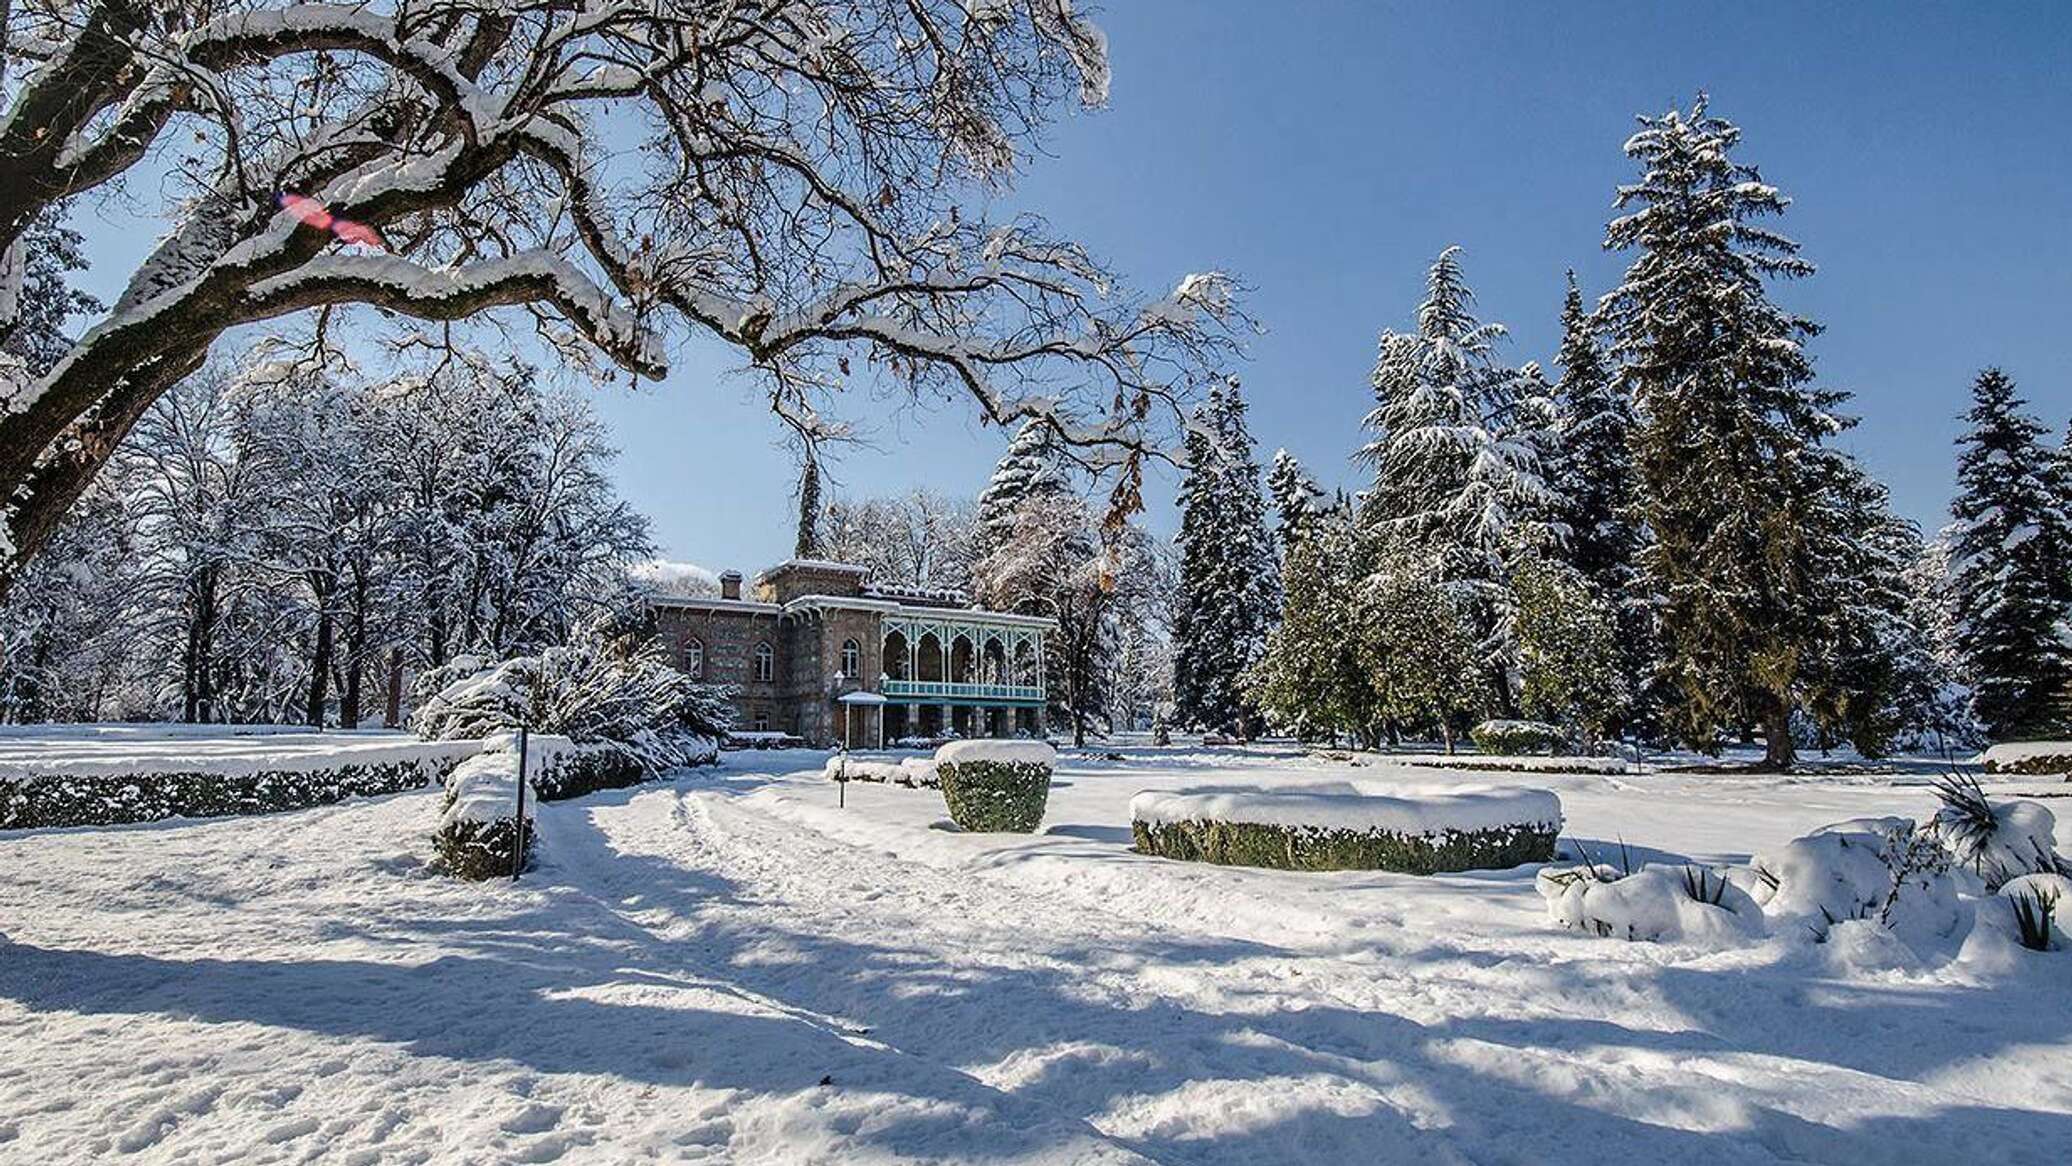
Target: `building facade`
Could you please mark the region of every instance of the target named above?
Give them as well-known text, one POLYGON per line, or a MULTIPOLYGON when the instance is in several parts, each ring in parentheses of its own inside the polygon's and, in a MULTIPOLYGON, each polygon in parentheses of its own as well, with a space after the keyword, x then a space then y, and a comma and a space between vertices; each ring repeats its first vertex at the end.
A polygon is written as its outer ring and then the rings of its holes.
POLYGON ((1042 735, 1045 700, 1044 637, 1056 624, 1048 618, 974 609, 960 592, 885 587, 871 584, 864 568, 825 561, 791 560, 763 572, 746 595, 739 572, 723 573, 719 597, 655 597, 658 633, 680 668, 697 678, 733 688, 739 731, 790 734, 817 746, 875 746, 908 737, 1042 735))

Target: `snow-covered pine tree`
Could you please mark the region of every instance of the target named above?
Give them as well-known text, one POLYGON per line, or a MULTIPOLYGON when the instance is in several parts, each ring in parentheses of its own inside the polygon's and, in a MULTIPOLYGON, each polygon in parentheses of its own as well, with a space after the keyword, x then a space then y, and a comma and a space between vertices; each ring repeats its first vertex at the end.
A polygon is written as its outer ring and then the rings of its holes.
POLYGON ((1012 536, 1020 520, 1017 512, 1028 499, 1053 497, 1070 491, 1070 477, 1062 460, 1054 427, 1042 420, 1026 421, 1016 432, 988 482, 978 497, 975 559, 982 559, 998 550, 1012 536))
POLYGON ((1633 513, 1633 468, 1629 440, 1634 422, 1631 401, 1607 361, 1571 269, 1561 315, 1562 339, 1556 358, 1562 372, 1555 388, 1562 453, 1558 466, 1548 475, 1568 528, 1563 554, 1609 607, 1613 616, 1618 667, 1629 706, 1616 712, 1608 729, 1614 733, 1637 712, 1642 716, 1654 666, 1651 623, 1646 596, 1639 583, 1637 561, 1645 536, 1633 513))
POLYGON ((1269 634, 1263 656, 1245 676, 1248 695, 1273 722, 1306 737, 1348 733, 1372 744, 1379 726, 1377 701, 1361 651, 1359 595, 1364 574, 1360 537, 1350 507, 1328 507, 1309 512, 1299 535, 1285 544, 1282 572, 1284 603, 1280 621, 1269 634))
POLYGON ((1251 731, 1258 716, 1243 688, 1242 677, 1264 651, 1266 635, 1280 608, 1274 553, 1265 518, 1265 502, 1240 388, 1235 377, 1213 387, 1190 427, 1186 443, 1187 464, 1178 499, 1182 514, 1177 541, 1181 559, 1174 627, 1174 699, 1181 723, 1213 730, 1251 731))
POLYGON ((1950 531, 1958 624, 1957 642, 1979 717, 1994 740, 2051 732, 2058 717, 2057 701, 2072 674, 2072 661, 2059 634, 2066 614, 2063 548, 2067 539, 2067 518, 2040 423, 2028 414, 2011 378, 1997 368, 1987 368, 1975 378, 1968 430, 1959 442, 1958 485, 1950 531))
POLYGON ((1380 558, 1424 554, 1439 563, 1442 580, 1458 593, 1459 609, 1469 614, 1499 711, 1513 708, 1515 660, 1506 574, 1514 554, 1549 540, 1552 497, 1540 475, 1539 459, 1551 439, 1545 407, 1518 408, 1525 374, 1496 364, 1492 344, 1505 333, 1502 325, 1477 321, 1458 259, 1459 247, 1448 247, 1431 266, 1414 333, 1384 332, 1372 381, 1378 404, 1363 422, 1375 436, 1354 456, 1376 473, 1362 516, 1380 558))
POLYGON ((1283 565, 1287 562, 1294 546, 1324 514, 1323 491, 1295 457, 1285 449, 1278 449, 1267 477, 1268 490, 1276 517, 1275 538, 1283 565))
POLYGON ((1805 471, 1806 455, 1837 427, 1828 410, 1835 398, 1808 389, 1813 370, 1802 344, 1818 327, 1777 307, 1767 296, 1766 280, 1811 273, 1796 244, 1756 221, 1783 211, 1789 200, 1731 154, 1742 136, 1736 126, 1709 113, 1702 95, 1692 109, 1644 118, 1624 149, 1642 170, 1637 181, 1619 188, 1605 243, 1609 250, 1638 252, 1621 283, 1599 306, 1619 375, 1633 402, 1637 514, 1654 536, 1639 556, 1643 579, 1654 599, 1671 720, 1687 743, 1710 749, 1724 727, 1755 724, 1766 732, 1766 767, 1785 768, 1795 759, 1789 726, 1798 698, 1799 662, 1822 654, 1831 582, 1803 571, 1813 534, 1802 519, 1823 476, 1805 471))

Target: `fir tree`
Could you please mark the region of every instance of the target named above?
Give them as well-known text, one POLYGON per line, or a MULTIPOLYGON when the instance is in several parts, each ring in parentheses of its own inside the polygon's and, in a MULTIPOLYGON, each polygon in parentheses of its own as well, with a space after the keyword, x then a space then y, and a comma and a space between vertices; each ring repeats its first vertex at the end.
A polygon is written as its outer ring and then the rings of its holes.
POLYGON ((1376 725, 1376 697, 1362 658, 1360 638, 1350 632, 1359 625, 1359 587, 1363 574, 1359 538, 1349 509, 1332 508, 1308 511, 1298 534, 1286 543, 1282 572, 1284 603, 1281 620, 1267 638, 1265 652, 1245 678, 1248 695, 1276 723, 1306 737, 1350 733, 1372 742, 1376 725))
POLYGON ((1440 575, 1467 614, 1500 711, 1513 706, 1515 648, 1506 575, 1515 555, 1550 538, 1552 497, 1540 475, 1540 458, 1553 438, 1544 428, 1551 419, 1542 397, 1532 394, 1526 374, 1497 365, 1492 345, 1505 329, 1476 319, 1455 246, 1441 253, 1428 273, 1426 296, 1419 309, 1416 332, 1384 333, 1372 381, 1378 404, 1364 422, 1375 435, 1355 457, 1373 468, 1376 480, 1366 499, 1365 519, 1379 556, 1425 555, 1440 564, 1440 575))
POLYGON ((1586 312, 1573 270, 1569 272, 1561 319, 1563 337, 1556 358, 1562 369, 1555 390, 1563 455, 1549 475, 1567 528, 1564 555, 1612 612, 1617 667, 1628 706, 1615 712, 1607 729, 1613 733, 1636 712, 1644 712, 1643 700, 1654 664, 1651 625, 1645 594, 1639 583, 1637 561, 1645 538, 1634 516, 1632 456, 1629 447, 1634 422, 1630 400, 1609 366, 1597 338, 1594 322, 1586 312))
POLYGON ((1029 499, 1054 497, 1070 491, 1070 479, 1059 453, 1055 431, 1049 423, 1032 418, 1019 428, 978 499, 975 559, 992 554, 1011 538, 1020 520, 1017 512, 1029 499))
POLYGON ((1244 690, 1243 677, 1264 652, 1266 635, 1279 605, 1273 550, 1265 519, 1265 503, 1239 385, 1234 378, 1212 389, 1189 430, 1186 448, 1188 463, 1179 498, 1182 515, 1177 541, 1182 559, 1174 623, 1174 700, 1179 721, 1193 726, 1249 732, 1258 717, 1244 690))
POLYGON ((1710 749, 1724 727, 1756 724, 1766 731, 1766 766, 1788 768, 1795 756, 1788 726, 1801 694, 1799 662, 1828 650, 1819 639, 1834 632, 1831 583, 1804 570, 1817 535, 1804 520, 1824 476, 1806 469, 1810 454, 1839 423, 1828 412, 1840 397, 1808 388, 1813 369, 1802 345, 1818 327, 1779 308, 1767 297, 1766 280, 1811 273, 1792 241, 1758 223, 1789 203, 1750 166, 1732 160, 1741 131, 1709 113, 1702 95, 1693 109, 1644 118, 1625 148, 1643 172, 1615 198, 1623 213, 1607 227, 1607 249, 1638 252, 1619 287, 1599 306, 1622 383, 1634 402, 1635 509, 1654 537, 1639 555, 1643 582, 1653 598, 1674 725, 1689 744, 1710 749))
POLYGON ((1968 430, 1959 443, 1958 482, 1951 532, 1958 628, 1957 642, 1979 716, 1992 738, 2006 739, 2050 731, 2060 718, 2056 703, 2072 672, 2061 626, 2066 617, 2065 547, 2067 543, 2067 513, 2043 438, 2045 428, 2025 412, 2012 380, 1994 367, 1975 378, 1968 430))
POLYGON ((1289 561, 1296 543, 1302 540, 1324 513, 1319 504, 1324 492, 1286 449, 1276 451, 1267 482, 1276 517, 1275 538, 1284 565, 1289 561))

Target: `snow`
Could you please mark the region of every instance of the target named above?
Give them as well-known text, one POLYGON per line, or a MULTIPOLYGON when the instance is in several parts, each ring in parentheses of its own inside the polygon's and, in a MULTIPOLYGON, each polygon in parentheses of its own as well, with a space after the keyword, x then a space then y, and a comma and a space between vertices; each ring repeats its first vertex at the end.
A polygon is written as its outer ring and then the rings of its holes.
POLYGON ((891 783, 913 787, 938 787, 937 762, 931 758, 921 757, 890 758, 838 753, 828 759, 823 773, 830 780, 843 780, 891 783))
MULTIPOLYGON (((440 823, 468 822, 487 823, 514 818, 517 813, 518 755, 514 739, 508 749, 488 748, 458 764, 445 780, 445 787, 451 799, 440 814, 440 823)), ((526 759, 527 778, 526 805, 528 819, 535 817, 539 801, 536 791, 531 788, 530 779, 545 767, 550 748, 535 756, 528 747, 526 759)))
POLYGON ((87 776, 178 772, 240 776, 264 772, 302 772, 347 764, 369 764, 420 759, 448 759, 468 756, 480 748, 476 741, 421 741, 407 733, 388 731, 299 731, 287 726, 161 725, 35 725, 0 727, 0 780, 56 776, 87 776))
POLYGON ((935 750, 934 759, 937 765, 988 762, 1004 764, 1028 764, 1050 766, 1056 762, 1056 750, 1046 742, 1034 740, 973 739, 948 742, 935 750))
POLYGON ((1131 819, 1147 823, 1210 821, 1420 835, 1495 829, 1521 825, 1558 825, 1562 819, 1559 797, 1548 790, 1435 788, 1420 790, 1379 783, 1342 782, 1278 788, 1268 792, 1244 788, 1141 792, 1130 801, 1131 819))
MULTIPOLYGON (((260 817, 0 835, 0 1159, 334 1161, 1241 1163, 1702 1162, 2057 1163, 2072 1125, 2072 1014, 2064 954, 2022 952, 1998 926, 1975 928, 1957 962, 1870 967, 1879 932, 1840 924, 1829 943, 1619 943, 1549 924, 1530 869, 1431 876, 1267 871, 1164 861, 1129 851, 1128 802, 1144 788, 1312 785, 1345 772, 1280 750, 1122 749, 1125 761, 1062 754, 1042 834, 974 835, 936 828, 945 811, 935 791, 850 785, 841 807, 816 754, 746 755, 677 781, 538 806, 539 864, 518 882, 461 883, 425 870, 441 793, 432 790, 260 817)), ((1877 777, 1464 774, 1464 784, 1552 786, 1572 837, 1602 860, 1620 849, 1657 866, 1738 864, 1831 822, 1932 813, 1929 765, 1877 777)), ((1362 778, 1421 788, 1434 774, 1384 760, 1362 778)), ((2026 784, 1987 782, 1996 798, 2026 784)))

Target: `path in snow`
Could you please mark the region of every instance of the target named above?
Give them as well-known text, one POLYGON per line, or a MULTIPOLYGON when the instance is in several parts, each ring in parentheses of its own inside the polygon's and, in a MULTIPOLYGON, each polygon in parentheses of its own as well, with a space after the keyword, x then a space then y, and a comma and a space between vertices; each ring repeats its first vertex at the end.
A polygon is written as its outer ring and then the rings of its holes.
MULTIPOLYGON (((1119 809, 1141 785, 1316 778, 1297 763, 1157 754, 1120 763, 1067 763, 1044 837, 971 837, 933 830, 935 793, 855 786, 843 811, 818 780, 727 774, 543 807, 544 868, 517 886, 462 887, 422 872, 434 795, 413 795, 258 819, 0 836, 0 1088, 0 1158, 303 1161, 1154 1161, 1174 1163, 1658 1161, 2057 1162, 2072 1133, 2072 1008, 2062 983, 1971 984, 1942 973, 1839 975, 1795 944, 1715 955, 1550 932, 1525 875, 1299 875, 1176 865, 1129 854, 1119 809)), ((1556 778, 1577 832, 1708 855, 1732 833, 1789 836, 1801 818, 1920 808, 1922 793, 1866 783, 1784 785, 1556 778)))

